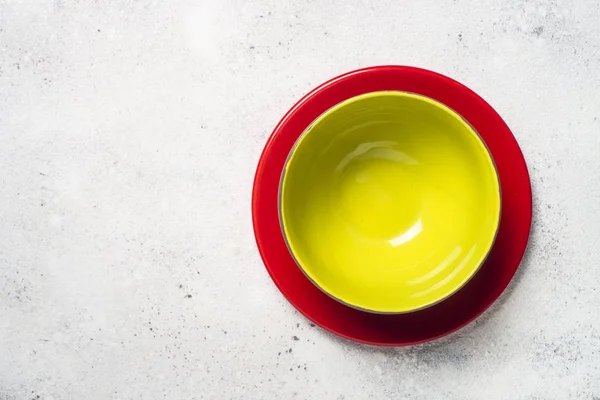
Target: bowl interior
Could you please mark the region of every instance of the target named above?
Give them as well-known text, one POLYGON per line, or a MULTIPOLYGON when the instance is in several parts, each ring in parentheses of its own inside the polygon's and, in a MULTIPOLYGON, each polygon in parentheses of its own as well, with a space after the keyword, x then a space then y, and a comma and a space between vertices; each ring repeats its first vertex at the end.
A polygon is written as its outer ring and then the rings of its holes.
POLYGON ((475 131, 455 112, 438 102, 423 96, 401 92, 375 92, 352 98, 333 107, 318 118, 301 136, 291 152, 283 173, 280 188, 280 219, 284 236, 293 257, 308 277, 327 294, 351 306, 373 312, 396 313, 414 311, 439 302, 459 289, 473 276, 491 249, 500 219, 500 190, 496 170, 489 152, 475 131))

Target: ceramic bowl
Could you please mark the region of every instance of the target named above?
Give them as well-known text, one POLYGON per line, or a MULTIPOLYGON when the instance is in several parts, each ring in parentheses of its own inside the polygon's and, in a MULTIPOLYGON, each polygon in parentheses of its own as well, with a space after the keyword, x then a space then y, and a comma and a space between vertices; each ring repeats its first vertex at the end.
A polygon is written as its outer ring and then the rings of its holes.
POLYGON ((492 247, 499 224, 501 209, 500 188, 496 168, 488 149, 473 128, 456 112, 429 97, 398 91, 384 91, 359 95, 334 106, 317 118, 304 132, 291 150, 282 173, 279 191, 279 217, 283 235, 290 252, 300 268, 313 283, 331 297, 354 308, 375 313, 404 313, 419 310, 442 301, 460 289, 478 270, 492 247))

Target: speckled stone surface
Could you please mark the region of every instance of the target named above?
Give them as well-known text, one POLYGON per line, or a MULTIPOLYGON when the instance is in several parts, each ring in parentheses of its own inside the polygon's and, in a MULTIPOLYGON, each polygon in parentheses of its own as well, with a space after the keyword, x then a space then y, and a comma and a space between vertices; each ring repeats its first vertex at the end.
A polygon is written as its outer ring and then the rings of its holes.
POLYGON ((0 400, 133 399, 490 399, 600 399, 600 22, 600 3, 594 0, 422 1, 141 1, 1 0, 0 11, 0 400), (446 339, 413 348, 381 349, 348 343, 312 326, 288 304, 269 279, 254 244, 250 211, 251 183, 260 152, 275 123, 295 101, 314 86, 344 71, 375 64, 408 64, 432 69, 464 82, 490 102, 510 125, 528 160, 535 198, 534 226, 527 255, 507 293, 479 320, 446 339))

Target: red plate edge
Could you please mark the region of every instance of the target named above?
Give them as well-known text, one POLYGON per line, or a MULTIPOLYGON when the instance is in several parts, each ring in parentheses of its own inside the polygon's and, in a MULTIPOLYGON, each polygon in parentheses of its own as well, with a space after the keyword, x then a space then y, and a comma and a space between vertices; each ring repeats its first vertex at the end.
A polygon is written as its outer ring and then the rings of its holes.
POLYGON ((526 249, 532 220, 532 192, 526 164, 517 142, 507 125, 489 104, 470 89, 446 76, 420 68, 388 65, 364 68, 340 75, 322 84, 301 98, 280 120, 267 142, 259 160, 253 186, 252 201, 252 216, 255 236, 262 259, 271 277, 281 292, 299 312, 325 330, 352 341, 378 346, 399 346, 419 344, 443 337, 463 327, 478 317, 501 295, 516 272, 526 249), (502 217, 496 242, 488 258, 476 276, 462 289, 444 302, 424 310, 408 314, 394 315, 381 315, 362 312, 345 306, 326 296, 303 275, 289 254, 279 227, 277 211, 277 189, 282 168, 289 151, 304 128, 326 109, 350 97, 378 90, 402 90, 426 95, 447 105, 463 116, 481 135, 492 153, 498 169, 502 190, 502 217))

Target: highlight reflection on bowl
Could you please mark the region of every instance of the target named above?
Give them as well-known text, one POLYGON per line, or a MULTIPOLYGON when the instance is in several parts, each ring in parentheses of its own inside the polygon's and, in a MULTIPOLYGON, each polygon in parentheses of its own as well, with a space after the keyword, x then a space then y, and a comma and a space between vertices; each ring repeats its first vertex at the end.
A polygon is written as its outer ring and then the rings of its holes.
POLYGON ((334 107, 318 118, 299 139, 289 156, 280 184, 280 216, 283 233, 291 253, 304 273, 326 293, 344 303, 367 311, 396 313, 414 311, 441 301, 456 291, 473 276, 491 249, 498 226, 500 214, 500 193, 497 175, 491 156, 475 131, 457 114, 440 103, 423 96, 400 92, 375 92, 353 98, 334 107))

